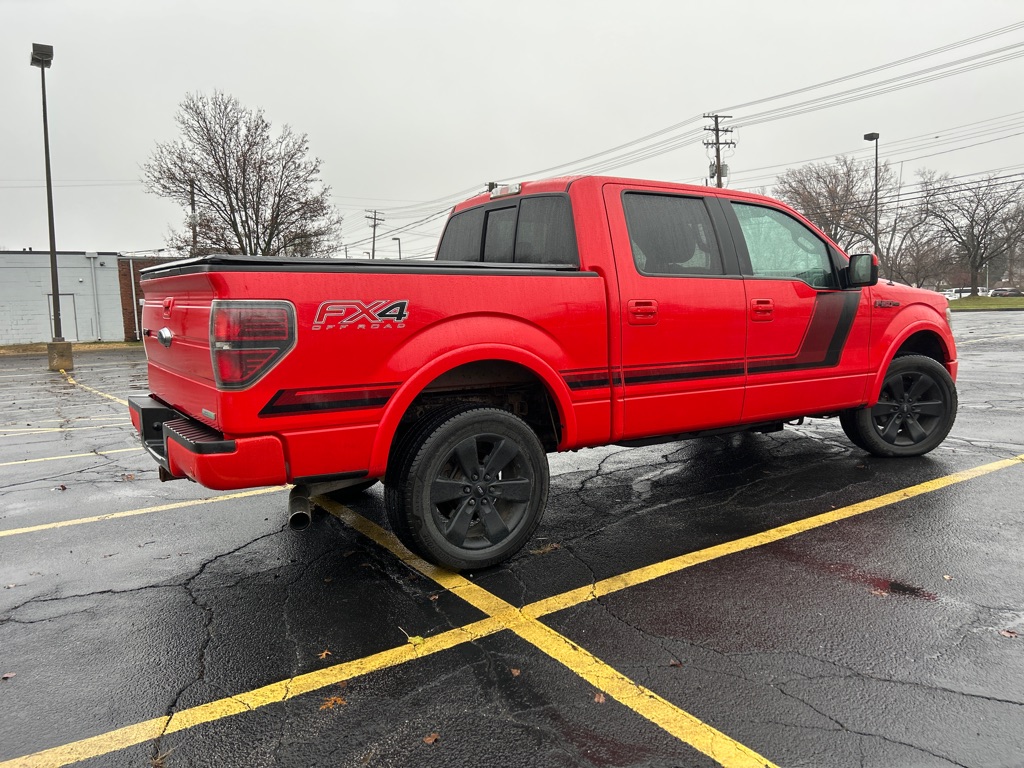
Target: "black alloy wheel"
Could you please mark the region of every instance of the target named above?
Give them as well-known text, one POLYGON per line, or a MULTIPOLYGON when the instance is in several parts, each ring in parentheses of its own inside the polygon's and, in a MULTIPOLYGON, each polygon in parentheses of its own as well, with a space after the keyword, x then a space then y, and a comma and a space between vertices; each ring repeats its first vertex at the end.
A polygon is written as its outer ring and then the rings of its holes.
POLYGON ((957 409, 957 394, 951 378, 945 368, 933 359, 922 356, 906 356, 895 358, 888 369, 876 404, 871 407, 848 412, 841 417, 841 422, 851 441, 874 455, 889 457, 922 455, 934 449, 945 439, 954 422, 957 409))
POLYGON ((474 408, 454 415, 418 440, 404 485, 404 522, 415 543, 415 549, 430 561, 455 570, 487 567, 514 555, 526 542, 539 524, 546 502, 549 481, 547 457, 535 433, 518 417, 496 408, 474 408))

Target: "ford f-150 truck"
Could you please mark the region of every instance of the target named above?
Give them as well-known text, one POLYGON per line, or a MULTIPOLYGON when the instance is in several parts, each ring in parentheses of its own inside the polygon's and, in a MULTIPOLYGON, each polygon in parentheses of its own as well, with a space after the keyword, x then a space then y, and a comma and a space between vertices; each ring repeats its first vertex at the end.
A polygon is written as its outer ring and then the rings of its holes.
POLYGON ((947 301, 936 293, 878 280, 877 259, 870 254, 847 255, 798 213, 773 199, 726 190, 620 178, 574 177, 501 186, 455 206, 431 262, 270 259, 224 255, 171 263, 145 270, 142 322, 151 393, 131 397, 130 416, 163 479, 186 477, 216 490, 293 483, 288 509, 297 528, 308 522, 313 493, 355 494, 382 478, 389 524, 403 543, 433 562, 455 569, 486 567, 509 557, 522 547, 539 525, 548 492, 547 453, 609 444, 638 445, 736 431, 771 431, 799 418, 835 416, 854 445, 880 457, 919 456, 941 444, 955 420, 957 360, 947 301))

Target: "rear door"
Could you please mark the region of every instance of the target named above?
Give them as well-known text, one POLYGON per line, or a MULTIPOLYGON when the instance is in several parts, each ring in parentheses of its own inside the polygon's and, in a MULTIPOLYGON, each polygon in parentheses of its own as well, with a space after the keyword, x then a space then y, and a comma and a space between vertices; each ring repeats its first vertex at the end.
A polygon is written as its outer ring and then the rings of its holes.
POLYGON ((867 379, 871 306, 868 291, 841 288, 840 269, 846 261, 818 232, 787 211, 770 205, 722 198, 722 204, 732 230, 746 289, 747 389, 742 416, 744 423, 804 414, 825 413, 863 402, 867 379))
POLYGON ((624 395, 623 438, 628 439, 692 431, 739 422, 743 397, 746 318, 744 288, 735 254, 722 230, 727 227, 718 204, 710 205, 702 196, 681 194, 669 188, 608 184, 604 192, 618 271, 622 366, 618 373, 624 395))

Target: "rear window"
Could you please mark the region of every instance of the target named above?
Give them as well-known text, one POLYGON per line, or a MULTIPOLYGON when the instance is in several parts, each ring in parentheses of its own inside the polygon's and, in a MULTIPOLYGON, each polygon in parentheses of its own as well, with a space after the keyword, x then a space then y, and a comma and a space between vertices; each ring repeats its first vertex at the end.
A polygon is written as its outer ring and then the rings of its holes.
POLYGON ((449 220, 438 249, 437 260, 576 266, 579 262, 570 205, 567 197, 559 195, 524 197, 510 205, 506 199, 499 204, 483 206, 458 213, 449 220))
POLYGON ((481 256, 482 230, 484 212, 483 208, 476 208, 461 213, 451 217, 445 230, 440 244, 437 258, 441 260, 462 261, 479 261, 481 256))

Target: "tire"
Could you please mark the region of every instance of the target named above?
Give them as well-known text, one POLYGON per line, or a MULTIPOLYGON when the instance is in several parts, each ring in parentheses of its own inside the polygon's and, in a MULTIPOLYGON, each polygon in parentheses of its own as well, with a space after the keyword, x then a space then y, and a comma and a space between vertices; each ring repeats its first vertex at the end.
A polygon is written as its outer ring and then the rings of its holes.
POLYGON ((439 408, 424 415, 395 440, 390 453, 384 480, 385 486, 385 511, 391 530, 406 547, 417 554, 424 555, 413 537, 405 510, 405 483, 409 475, 410 467, 424 439, 443 423, 458 414, 478 407, 465 403, 459 403, 439 408))
POLYGON ((419 430, 409 453, 410 459, 402 490, 401 522, 409 531, 417 549, 427 560, 455 571, 484 568, 506 560, 522 548, 539 525, 548 498, 549 471, 546 453, 535 433, 520 418, 497 408, 478 407, 456 413, 429 430, 419 430))
POLYGON ((853 443, 874 455, 882 457, 906 457, 923 455, 934 449, 945 439, 955 420, 957 409, 957 394, 953 381, 944 367, 931 358, 916 355, 898 357, 893 360, 885 376, 877 404, 870 407, 847 412, 841 416, 841 424, 853 443))
POLYGON ((867 445, 862 439, 855 422, 860 409, 855 409, 842 412, 839 417, 841 427, 848 438, 854 445, 865 451, 869 451, 867 445))

